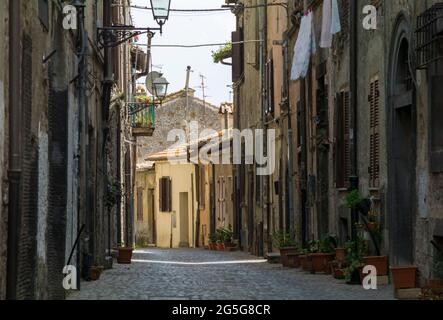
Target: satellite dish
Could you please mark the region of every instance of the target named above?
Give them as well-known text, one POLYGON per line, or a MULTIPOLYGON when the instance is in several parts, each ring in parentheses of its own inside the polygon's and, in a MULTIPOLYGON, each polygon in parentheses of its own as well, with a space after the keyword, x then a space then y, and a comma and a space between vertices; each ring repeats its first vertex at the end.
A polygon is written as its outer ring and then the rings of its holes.
POLYGON ((155 79, 162 77, 162 73, 160 73, 156 71, 151 71, 146 77, 145 83, 147 89, 151 95, 154 95, 155 92, 154 91, 153 83, 155 79))

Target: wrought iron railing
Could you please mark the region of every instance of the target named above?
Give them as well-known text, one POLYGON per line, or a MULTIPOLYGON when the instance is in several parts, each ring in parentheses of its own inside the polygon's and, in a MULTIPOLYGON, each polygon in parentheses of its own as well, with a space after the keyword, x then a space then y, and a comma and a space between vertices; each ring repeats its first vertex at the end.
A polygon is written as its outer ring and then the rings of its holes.
POLYGON ((133 129, 137 129, 139 131, 144 129, 149 131, 155 129, 155 107, 153 104, 139 103, 128 103, 128 112, 130 124, 133 129))
POLYGON ((417 69, 426 69, 430 63, 434 62, 443 58, 443 3, 437 3, 427 10, 417 18, 417 28, 416 33, 417 49, 416 47, 417 55, 417 69))

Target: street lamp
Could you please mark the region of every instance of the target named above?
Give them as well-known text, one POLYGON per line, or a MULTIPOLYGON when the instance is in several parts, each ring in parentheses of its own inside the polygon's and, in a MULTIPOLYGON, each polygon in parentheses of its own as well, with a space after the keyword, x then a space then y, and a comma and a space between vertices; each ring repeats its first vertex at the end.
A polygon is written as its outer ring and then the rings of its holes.
POLYGON ((154 80, 153 83, 154 96, 161 102, 164 100, 167 94, 167 91, 169 83, 164 77, 159 77, 154 80))
POLYGON ((161 28, 169 18, 170 6, 171 0, 150 0, 151 2, 151 6, 153 14, 154 19, 160 27, 161 28))

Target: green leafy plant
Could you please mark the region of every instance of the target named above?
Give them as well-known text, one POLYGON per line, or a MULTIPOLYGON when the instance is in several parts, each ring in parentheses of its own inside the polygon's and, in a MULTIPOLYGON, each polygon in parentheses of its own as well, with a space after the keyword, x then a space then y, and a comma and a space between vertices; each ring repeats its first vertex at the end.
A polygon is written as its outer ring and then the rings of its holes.
POLYGON ((209 239, 211 243, 217 243, 218 238, 217 237, 217 233, 212 233, 209 235, 209 239))
POLYGON ((344 270, 344 274, 347 281, 351 281, 353 274, 358 271, 359 268, 363 266, 363 258, 366 254, 368 249, 367 245, 365 241, 362 237, 358 236, 356 240, 348 241, 346 245, 346 261, 345 259, 346 267, 344 270))
POLYGON ((356 209, 357 207, 362 201, 363 200, 358 190, 353 190, 347 195, 346 200, 346 206, 351 209, 356 209))
POLYGON ((298 244, 296 240, 295 241, 295 236, 291 235, 291 234, 284 231, 277 231, 273 236, 273 242, 275 246, 275 247, 279 248, 298 247, 298 244))
POLYGON ((212 54, 212 56, 214 63, 218 63, 231 56, 232 52, 232 43, 229 43, 224 46, 219 48, 217 51, 213 51, 212 54))
POLYGON ((107 191, 105 199, 105 204, 108 209, 112 209, 118 202, 121 199, 122 195, 122 190, 120 182, 112 178, 111 177, 108 181, 107 191))
POLYGON ((215 238, 217 243, 228 243, 232 241, 233 234, 231 225, 227 228, 220 228, 216 230, 215 238))
POLYGON ((333 253, 335 252, 335 248, 333 244, 331 236, 324 236, 319 242, 319 252, 324 253, 333 253))

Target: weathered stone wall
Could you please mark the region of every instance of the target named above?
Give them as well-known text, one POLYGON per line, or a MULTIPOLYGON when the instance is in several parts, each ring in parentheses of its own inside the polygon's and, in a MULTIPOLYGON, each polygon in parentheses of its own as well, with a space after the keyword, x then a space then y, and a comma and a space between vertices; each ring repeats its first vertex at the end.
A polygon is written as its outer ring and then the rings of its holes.
POLYGON ((0 52, 0 300, 5 299, 6 289, 6 269, 7 247, 7 183, 7 171, 8 147, 6 134, 9 127, 8 124, 8 81, 7 77, 8 73, 7 63, 8 45, 8 2, 3 0, 0 4, 0 43, 1 47, 0 52))
POLYGON ((204 129, 212 129, 217 132, 222 129, 222 125, 223 115, 219 114, 219 109, 207 103, 204 105, 202 100, 194 97, 190 94, 189 99, 189 110, 186 114, 186 98, 184 92, 173 100, 165 102, 162 106, 157 107, 155 114, 155 130, 152 137, 139 137, 137 140, 137 162, 139 166, 146 162, 146 158, 150 155, 165 150, 176 142, 167 142, 168 133, 174 129, 185 129, 185 119, 189 119, 189 121, 197 121, 199 125, 199 133, 201 134, 204 129))

